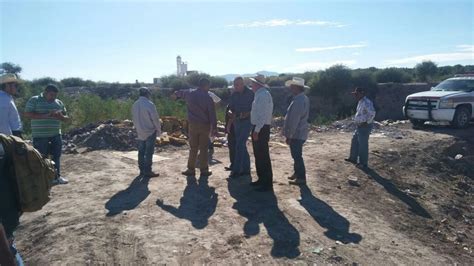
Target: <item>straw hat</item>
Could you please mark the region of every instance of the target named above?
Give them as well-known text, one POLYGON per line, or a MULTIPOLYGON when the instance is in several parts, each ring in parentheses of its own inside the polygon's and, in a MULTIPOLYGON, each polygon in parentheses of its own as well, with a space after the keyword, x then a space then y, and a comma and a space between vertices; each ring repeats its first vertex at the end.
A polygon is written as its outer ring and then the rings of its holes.
POLYGON ((10 73, 7 73, 0 75, 0 84, 15 83, 20 83, 20 81, 15 74, 10 73))
POLYGON ((292 85, 298 86, 304 88, 309 89, 309 87, 305 85, 305 80, 303 78, 297 77, 293 77, 293 79, 285 82, 285 86, 290 87, 292 85))
POLYGON ((265 87, 269 87, 265 84, 265 76, 260 74, 259 74, 256 76, 248 79, 252 82, 260 85, 265 87))

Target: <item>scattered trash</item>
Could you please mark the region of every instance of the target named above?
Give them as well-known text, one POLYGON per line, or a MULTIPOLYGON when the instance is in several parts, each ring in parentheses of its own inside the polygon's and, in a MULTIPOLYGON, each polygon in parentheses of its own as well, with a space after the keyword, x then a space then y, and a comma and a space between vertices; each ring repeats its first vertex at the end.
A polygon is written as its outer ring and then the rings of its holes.
POLYGON ((340 256, 334 255, 335 256, 331 256, 330 259, 331 260, 337 262, 342 262, 343 260, 344 259, 340 256))
POLYGON ((353 186, 360 186, 359 181, 358 183, 358 178, 355 176, 349 176, 348 179, 348 183, 353 186))
POLYGON ((419 197, 421 196, 420 193, 415 192, 410 190, 411 189, 407 189, 403 191, 405 192, 405 193, 410 196, 415 197, 419 197))
POLYGON ((457 154, 454 158, 455 160, 459 160, 463 158, 463 155, 461 154, 457 154))
POLYGON ((312 253, 316 254, 320 255, 318 254, 322 254, 320 253, 325 249, 322 247, 317 247, 319 248, 314 248, 316 249, 312 250, 312 253))

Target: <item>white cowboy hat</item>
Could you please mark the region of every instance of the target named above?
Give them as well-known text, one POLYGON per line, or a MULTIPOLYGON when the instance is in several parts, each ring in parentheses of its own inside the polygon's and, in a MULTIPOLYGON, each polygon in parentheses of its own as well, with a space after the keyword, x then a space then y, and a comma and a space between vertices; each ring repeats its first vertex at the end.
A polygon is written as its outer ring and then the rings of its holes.
POLYGON ((254 83, 258 84, 265 87, 267 87, 269 86, 265 84, 265 76, 260 74, 259 74, 255 77, 253 77, 249 78, 250 81, 254 83))
POLYGON ((21 81, 19 80, 15 74, 10 73, 6 73, 1 75, 0 76, 0 84, 13 83, 20 83, 21 81))
POLYGON ((301 87, 308 89, 310 87, 305 85, 305 80, 303 78, 297 77, 293 77, 293 79, 291 80, 286 81, 285 84, 286 87, 291 87, 289 86, 293 85, 301 87))

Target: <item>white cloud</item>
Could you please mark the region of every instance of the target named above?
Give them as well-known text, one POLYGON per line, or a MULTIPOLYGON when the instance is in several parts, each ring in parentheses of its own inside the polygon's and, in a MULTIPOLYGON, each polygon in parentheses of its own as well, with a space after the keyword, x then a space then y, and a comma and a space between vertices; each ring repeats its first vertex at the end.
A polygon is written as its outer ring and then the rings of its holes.
POLYGON ((470 61, 474 62, 474 45, 459 45, 455 47, 457 47, 457 51, 452 52, 440 53, 427 54, 408 57, 397 59, 386 60, 385 63, 389 65, 404 65, 420 63, 420 62, 430 60, 438 63, 442 62, 465 61, 470 61))
POLYGON ((367 47, 367 44, 361 43, 360 44, 344 45, 331 46, 321 47, 300 48, 298 48, 294 51, 299 52, 318 52, 331 50, 342 49, 347 49, 362 48, 367 47))
POLYGON ((330 67, 334 65, 339 65, 352 66, 356 64, 358 62, 355 60, 340 60, 336 61, 332 61, 326 62, 316 61, 303 63, 292 66, 285 68, 283 72, 299 72, 312 71, 325 69, 330 67))
POLYGON ((271 19, 273 20, 261 21, 256 21, 244 23, 234 24, 227 25, 227 27, 248 28, 271 27, 279 27, 296 25, 297 26, 324 26, 340 28, 348 26, 347 24, 343 24, 338 22, 327 21, 311 20, 299 20, 277 19, 271 19))
POLYGON ((459 51, 466 52, 470 52, 474 53, 474 45, 458 45, 455 47, 457 47, 459 51))

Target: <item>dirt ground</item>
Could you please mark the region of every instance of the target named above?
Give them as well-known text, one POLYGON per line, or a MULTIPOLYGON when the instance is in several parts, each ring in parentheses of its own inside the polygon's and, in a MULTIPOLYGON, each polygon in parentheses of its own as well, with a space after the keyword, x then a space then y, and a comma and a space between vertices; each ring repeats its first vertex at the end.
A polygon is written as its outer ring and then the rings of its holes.
POLYGON ((344 161, 349 149, 351 134, 339 131, 313 132, 303 151, 308 173, 308 185, 303 187, 288 186, 286 177, 292 174, 292 161, 288 149, 277 136, 271 144, 271 154, 274 171, 274 193, 257 193, 249 186, 250 178, 229 180, 223 167, 229 164, 227 148, 216 148, 215 161, 211 169, 215 174, 208 178, 186 178, 180 174, 186 165, 187 150, 159 151, 153 168, 161 174, 159 178, 145 179, 137 177, 136 162, 129 153, 105 151, 97 151, 63 157, 63 172, 71 180, 71 184, 53 187, 51 202, 38 212, 23 215, 17 235, 18 246, 28 265, 118 264, 123 265, 167 264, 328 264, 371 265, 468 265, 474 264, 472 222, 474 210, 473 192, 474 166, 474 126, 465 131, 433 126, 423 130, 413 130, 406 124, 394 126, 399 133, 396 137, 377 134, 371 136, 370 170, 365 172, 344 161), (358 185, 348 184, 348 177, 358 178, 358 185), (463 158, 454 159, 457 154, 462 154, 463 158))

